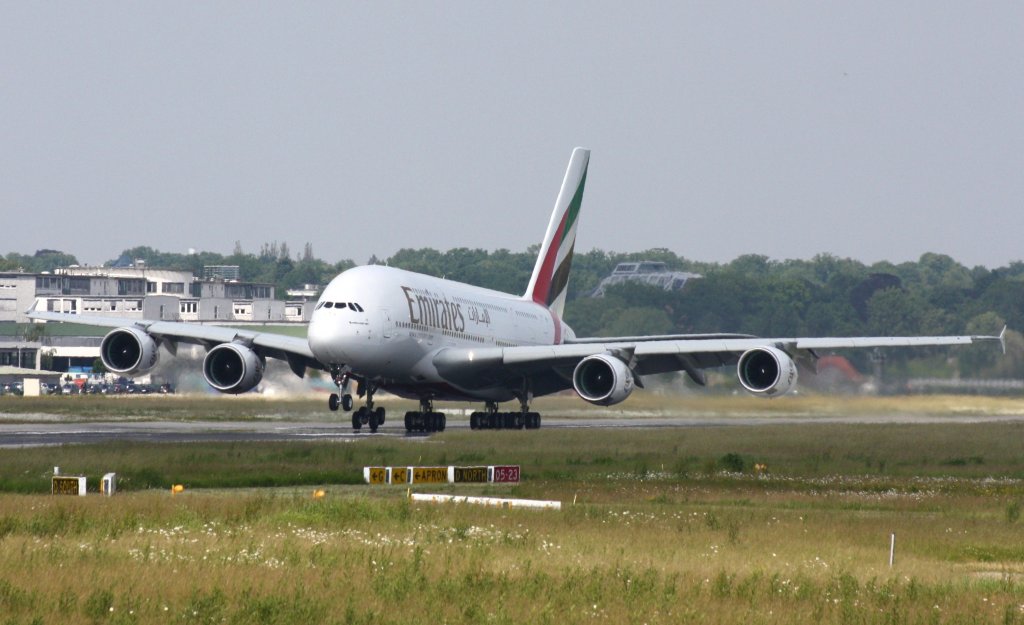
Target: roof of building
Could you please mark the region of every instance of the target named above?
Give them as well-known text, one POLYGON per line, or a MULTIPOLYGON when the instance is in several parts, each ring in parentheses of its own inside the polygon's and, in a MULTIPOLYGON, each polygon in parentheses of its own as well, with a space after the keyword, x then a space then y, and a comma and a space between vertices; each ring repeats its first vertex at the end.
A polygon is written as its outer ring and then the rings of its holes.
POLYGON ((42 377, 58 377, 63 374, 59 372, 16 367, 10 366, 0 366, 0 377, 21 377, 25 378, 42 377))

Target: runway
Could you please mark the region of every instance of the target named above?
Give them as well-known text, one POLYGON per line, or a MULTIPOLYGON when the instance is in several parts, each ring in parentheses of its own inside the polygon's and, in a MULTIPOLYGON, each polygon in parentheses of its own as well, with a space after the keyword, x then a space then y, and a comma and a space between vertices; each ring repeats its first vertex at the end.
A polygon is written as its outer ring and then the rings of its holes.
MULTIPOLYGON (((28 423, 20 415, 21 423, 0 423, 0 448, 9 448, 101 443, 116 441, 166 443, 208 442, 311 441, 351 442, 372 438, 397 438, 428 441, 433 434, 407 433, 400 422, 387 423, 372 435, 367 428, 355 433, 348 423, 324 421, 118 421, 62 422, 52 419, 28 423)), ((667 416, 588 418, 572 417, 545 417, 541 431, 530 431, 530 435, 543 436, 544 429, 584 428, 685 428, 708 427, 756 427, 799 424, 907 424, 1024 422, 1024 414, 976 415, 972 416, 913 414, 894 415, 806 416, 761 417, 757 416, 667 416)), ((469 422, 463 419, 453 419, 448 422, 447 430, 469 430, 469 422)), ((481 436, 502 431, 480 431, 481 436)))

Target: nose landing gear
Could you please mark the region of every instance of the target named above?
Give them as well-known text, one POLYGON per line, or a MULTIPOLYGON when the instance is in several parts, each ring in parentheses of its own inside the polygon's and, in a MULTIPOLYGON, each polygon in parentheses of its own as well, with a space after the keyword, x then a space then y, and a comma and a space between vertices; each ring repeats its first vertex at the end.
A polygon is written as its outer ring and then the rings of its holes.
POLYGON ((348 373, 344 373, 341 367, 333 366, 331 369, 332 380, 342 393, 332 393, 328 399, 328 409, 333 412, 340 408, 347 413, 353 409, 353 399, 350 390, 350 385, 351 379, 348 373))
POLYGON ((346 412, 353 410, 353 400, 351 395, 347 393, 339 396, 338 394, 332 393, 329 397, 328 402, 328 406, 331 411, 336 411, 340 409, 346 412))

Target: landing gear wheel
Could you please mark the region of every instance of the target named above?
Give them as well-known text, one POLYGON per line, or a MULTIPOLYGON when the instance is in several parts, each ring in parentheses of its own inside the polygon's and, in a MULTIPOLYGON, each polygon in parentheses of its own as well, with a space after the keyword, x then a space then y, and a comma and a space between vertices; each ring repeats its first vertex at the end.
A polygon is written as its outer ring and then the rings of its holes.
POLYGON ((345 394, 340 398, 340 402, 341 408, 346 412, 350 412, 353 408, 353 399, 351 394, 345 394))
POLYGON ((369 425, 371 433, 376 433, 379 426, 383 423, 385 414, 383 408, 378 408, 372 411, 369 411, 369 425))
POLYGON ((446 415, 443 413, 438 413, 437 426, 437 431, 441 432, 445 431, 446 427, 446 415))
POLYGON ((362 425, 362 421, 363 409, 360 409, 352 413, 352 426, 355 431, 359 431, 362 425))
POLYGON ((328 406, 330 411, 338 411, 341 401, 337 393, 332 393, 329 397, 328 402, 328 406))
POLYGON ((413 431, 414 425, 414 417, 417 413, 409 411, 405 413, 404 422, 405 428, 407 432, 413 431))

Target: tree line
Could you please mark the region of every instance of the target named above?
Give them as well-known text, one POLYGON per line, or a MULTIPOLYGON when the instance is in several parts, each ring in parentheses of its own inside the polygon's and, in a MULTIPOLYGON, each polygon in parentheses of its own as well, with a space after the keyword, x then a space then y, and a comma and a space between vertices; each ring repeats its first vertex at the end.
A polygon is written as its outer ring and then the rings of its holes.
MULTIPOLYGON (((743 255, 725 264, 691 261, 663 248, 633 253, 618 253, 595 250, 574 255, 565 320, 581 336, 616 336, 646 334, 736 332, 775 337, 812 336, 979 334, 998 333, 1005 323, 1012 329, 1024 329, 1024 261, 993 269, 965 266, 946 255, 927 253, 915 262, 867 264, 822 253, 809 260, 775 260, 759 255, 743 255), (603 298, 590 298, 600 281, 620 262, 664 261, 670 270, 701 274, 678 292, 632 283, 611 287, 603 298)), ((310 284, 325 285, 337 274, 356 265, 349 259, 332 264, 316 258, 309 243, 294 257, 286 244, 264 243, 257 252, 245 252, 237 241, 232 255, 207 252, 184 254, 161 252, 147 246, 124 250, 119 258, 142 259, 151 267, 186 270, 200 276, 204 265, 239 265, 242 280, 276 285, 278 298, 286 298, 286 290, 310 284)), ((534 265, 537 245, 521 252, 459 248, 442 252, 431 248, 403 249, 383 260, 372 257, 373 262, 510 293, 524 293, 534 265)), ((1019 334, 1010 332, 1011 356, 1000 359, 997 348, 965 349, 959 360, 1004 375, 1024 375, 1019 334)), ((9 254, 0 260, 0 270, 48 271, 76 262, 73 256, 52 250, 41 250, 34 255, 9 254)), ((857 365, 869 367, 863 355, 857 365)))

